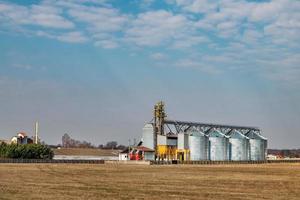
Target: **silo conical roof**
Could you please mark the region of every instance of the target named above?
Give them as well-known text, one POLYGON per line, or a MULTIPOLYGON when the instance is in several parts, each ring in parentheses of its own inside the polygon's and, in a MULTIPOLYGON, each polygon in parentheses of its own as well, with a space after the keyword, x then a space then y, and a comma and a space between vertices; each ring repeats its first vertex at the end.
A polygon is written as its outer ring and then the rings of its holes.
POLYGON ((266 140, 268 139, 266 138, 254 131, 251 131, 247 134, 246 135, 247 137, 251 139, 266 140))
POLYGON ((249 139, 249 138, 240 132, 236 130, 233 130, 230 134, 230 138, 241 139, 249 139))
POLYGON ((213 130, 209 132, 208 136, 211 137, 221 137, 230 138, 218 130, 214 129, 213 130))

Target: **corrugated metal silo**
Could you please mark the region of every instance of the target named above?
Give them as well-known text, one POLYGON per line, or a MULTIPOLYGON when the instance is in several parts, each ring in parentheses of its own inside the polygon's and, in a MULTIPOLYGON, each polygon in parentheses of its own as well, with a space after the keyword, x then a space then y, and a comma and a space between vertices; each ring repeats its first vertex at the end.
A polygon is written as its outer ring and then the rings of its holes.
POLYGON ((249 138, 244 135, 238 131, 235 130, 234 129, 230 135, 229 142, 229 154, 230 160, 237 161, 245 160, 249 160, 248 154, 249 144, 249 138))
POLYGON ((143 146, 151 149, 154 149, 154 129, 152 124, 146 124, 143 129, 143 146))
POLYGON ((228 137, 219 131, 217 130, 213 130, 208 134, 209 138, 209 159, 215 161, 224 161, 229 159, 228 137))
POLYGON ((267 139, 262 136, 259 134, 253 131, 251 131, 246 135, 249 139, 250 146, 249 150, 250 160, 265 160, 266 158, 266 157, 267 139))
POLYGON ((190 156, 190 160, 207 160, 208 158, 208 138, 204 133, 197 131, 191 131, 187 133, 189 134, 189 140, 190 156))

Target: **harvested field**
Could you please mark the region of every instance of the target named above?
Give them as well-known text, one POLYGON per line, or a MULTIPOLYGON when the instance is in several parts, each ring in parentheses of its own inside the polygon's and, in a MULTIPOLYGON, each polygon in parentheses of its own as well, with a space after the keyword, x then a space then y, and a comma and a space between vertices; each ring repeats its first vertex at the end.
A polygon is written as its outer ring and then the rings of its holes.
POLYGON ((101 149, 100 149, 82 148, 63 148, 59 149, 53 149, 55 155, 68 155, 85 156, 118 156, 120 150, 101 149))
POLYGON ((296 200, 300 199, 300 163, 291 164, 283 163, 278 164, 238 165, 168 165, 160 166, 156 165, 146 166, 107 164, 103 165, 71 164, 0 164, 0 199, 170 199, 220 199, 224 200, 241 199, 283 199, 296 200))

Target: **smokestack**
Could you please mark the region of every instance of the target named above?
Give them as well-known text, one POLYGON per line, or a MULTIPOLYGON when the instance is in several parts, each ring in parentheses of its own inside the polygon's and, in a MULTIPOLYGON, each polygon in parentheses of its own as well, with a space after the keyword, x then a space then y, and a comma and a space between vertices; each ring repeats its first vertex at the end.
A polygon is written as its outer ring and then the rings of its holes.
POLYGON ((38 144, 38 121, 36 121, 35 124, 35 142, 34 140, 35 144, 38 144))

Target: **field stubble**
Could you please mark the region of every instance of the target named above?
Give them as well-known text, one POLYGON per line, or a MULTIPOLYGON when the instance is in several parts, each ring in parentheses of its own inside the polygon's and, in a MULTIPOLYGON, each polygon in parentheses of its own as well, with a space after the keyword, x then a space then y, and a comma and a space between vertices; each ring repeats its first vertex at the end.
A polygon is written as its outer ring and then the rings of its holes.
POLYGON ((235 165, 179 165, 157 166, 144 166, 108 164, 28 164, 0 164, 0 199, 168 199, 220 199, 224 200, 241 199, 283 199, 296 200, 300 199, 300 163, 289 164, 284 163, 282 164, 235 165))

